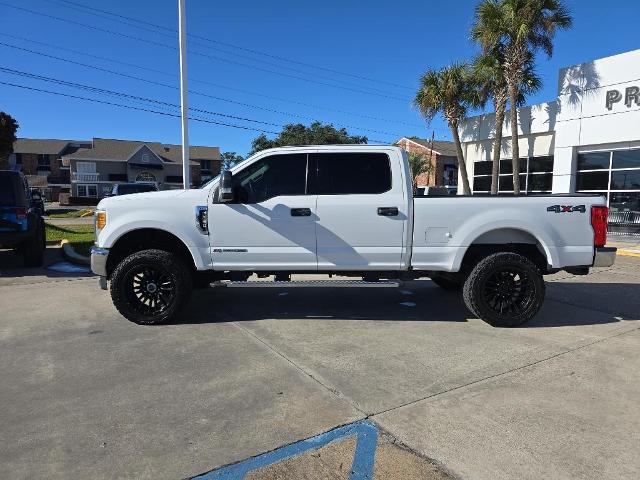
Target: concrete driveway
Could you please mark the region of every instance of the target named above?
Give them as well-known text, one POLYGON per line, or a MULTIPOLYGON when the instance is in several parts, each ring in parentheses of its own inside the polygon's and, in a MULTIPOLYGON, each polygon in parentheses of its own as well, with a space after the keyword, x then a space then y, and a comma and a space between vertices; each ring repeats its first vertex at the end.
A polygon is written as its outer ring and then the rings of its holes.
POLYGON ((185 478, 366 418, 420 456, 430 459, 449 475, 475 479, 526 478, 637 478, 640 471, 640 415, 636 409, 640 393, 640 260, 620 257, 616 267, 584 277, 561 274, 549 278, 547 300, 539 316, 522 329, 497 329, 469 317, 458 294, 443 291, 428 281, 412 282, 398 289, 336 289, 266 288, 216 289, 197 292, 178 324, 144 328, 127 322, 113 309, 107 292, 98 291, 95 278, 55 276, 44 270, 21 275, 19 269, 3 268, 0 252, 0 425, 0 478, 185 478))

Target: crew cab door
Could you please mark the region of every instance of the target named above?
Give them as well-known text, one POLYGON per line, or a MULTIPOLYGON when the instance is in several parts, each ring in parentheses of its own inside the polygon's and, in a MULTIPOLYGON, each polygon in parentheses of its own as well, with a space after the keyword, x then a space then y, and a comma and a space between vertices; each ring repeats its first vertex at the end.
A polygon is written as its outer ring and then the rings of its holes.
POLYGON ((313 178, 313 189, 318 193, 316 230, 318 265, 318 270, 391 270, 400 268, 403 249, 403 236, 408 213, 408 203, 401 178, 394 178, 390 158, 385 152, 319 152, 311 155, 310 167, 315 174, 313 178))
POLYGON ((316 194, 307 194, 307 171, 308 155, 304 153, 291 154, 276 154, 263 157, 234 173, 233 178, 234 201, 229 203, 214 203, 210 209, 209 220, 210 242, 214 269, 231 270, 311 270, 317 269, 315 224, 316 218, 316 194))

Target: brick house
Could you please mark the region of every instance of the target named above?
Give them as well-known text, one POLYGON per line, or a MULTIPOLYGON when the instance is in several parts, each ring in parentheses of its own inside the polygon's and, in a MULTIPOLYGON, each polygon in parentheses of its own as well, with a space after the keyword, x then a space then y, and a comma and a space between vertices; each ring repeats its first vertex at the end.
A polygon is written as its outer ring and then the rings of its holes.
POLYGON ((418 177, 418 186, 457 186, 458 175, 457 156, 454 142, 433 140, 433 145, 431 140, 420 139, 415 137, 403 137, 394 144, 408 152, 423 155, 427 158, 431 158, 432 166, 432 173, 428 174, 424 174, 418 177))
MULTIPOLYGON (((18 139, 14 144, 14 153, 9 157, 10 167, 22 171, 27 177, 31 186, 36 186, 44 189, 48 198, 56 202, 64 192, 63 199, 69 196, 76 198, 99 199, 109 193, 114 184, 130 182, 155 182, 160 189, 182 188, 182 169, 181 146, 163 143, 95 138, 90 141, 26 139, 18 139)), ((191 184, 196 186, 219 173, 221 166, 221 155, 218 147, 191 146, 190 151, 191 184)))

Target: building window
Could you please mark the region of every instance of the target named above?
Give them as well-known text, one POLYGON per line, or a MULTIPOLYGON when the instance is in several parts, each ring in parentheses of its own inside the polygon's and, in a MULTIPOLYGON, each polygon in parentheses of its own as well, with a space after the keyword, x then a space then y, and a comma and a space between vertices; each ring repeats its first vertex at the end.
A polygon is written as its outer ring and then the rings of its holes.
POLYGON ((80 197, 97 197, 97 185, 85 184, 80 184, 78 185, 77 186, 77 196, 80 197))
POLYGON ((40 170, 50 170, 50 155, 46 154, 39 154, 38 157, 38 164, 37 169, 40 170))
MULTIPOLYGON (((519 176, 521 193, 550 193, 552 188, 554 156, 543 156, 537 157, 521 158, 519 162, 519 176)), ((491 187, 492 161, 480 161, 474 163, 474 174, 473 193, 490 193, 491 187)), ((498 192, 506 194, 513 193, 513 165, 511 159, 504 159, 499 161, 499 179, 498 192)))
POLYGON ((147 163, 149 163, 149 155, 147 154, 142 154, 142 162, 147 163))
POLYGON ((210 160, 200 160, 201 173, 206 174, 210 174, 212 169, 212 161, 210 160))
POLYGON ((20 153, 15 153, 15 164, 18 165, 22 165, 22 154, 20 153))
POLYGON ((615 235, 623 235, 640 236, 640 149, 633 150, 618 150, 602 152, 587 152, 578 154, 576 181, 576 192, 600 193, 605 196, 610 209, 608 233, 615 235))

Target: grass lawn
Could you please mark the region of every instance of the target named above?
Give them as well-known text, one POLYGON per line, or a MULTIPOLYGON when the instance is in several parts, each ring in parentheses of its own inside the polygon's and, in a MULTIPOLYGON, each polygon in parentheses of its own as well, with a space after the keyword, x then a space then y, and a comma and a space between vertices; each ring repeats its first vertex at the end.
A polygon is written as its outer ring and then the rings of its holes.
POLYGON ((94 244, 94 229, 93 225, 56 225, 46 224, 46 241, 59 241, 66 238, 72 245, 75 251, 81 255, 89 256, 90 247, 94 244))
POLYGON ((76 209, 55 209, 47 210, 46 213, 50 218, 77 218, 89 216, 93 214, 94 210, 89 208, 87 209, 78 210, 76 209))

